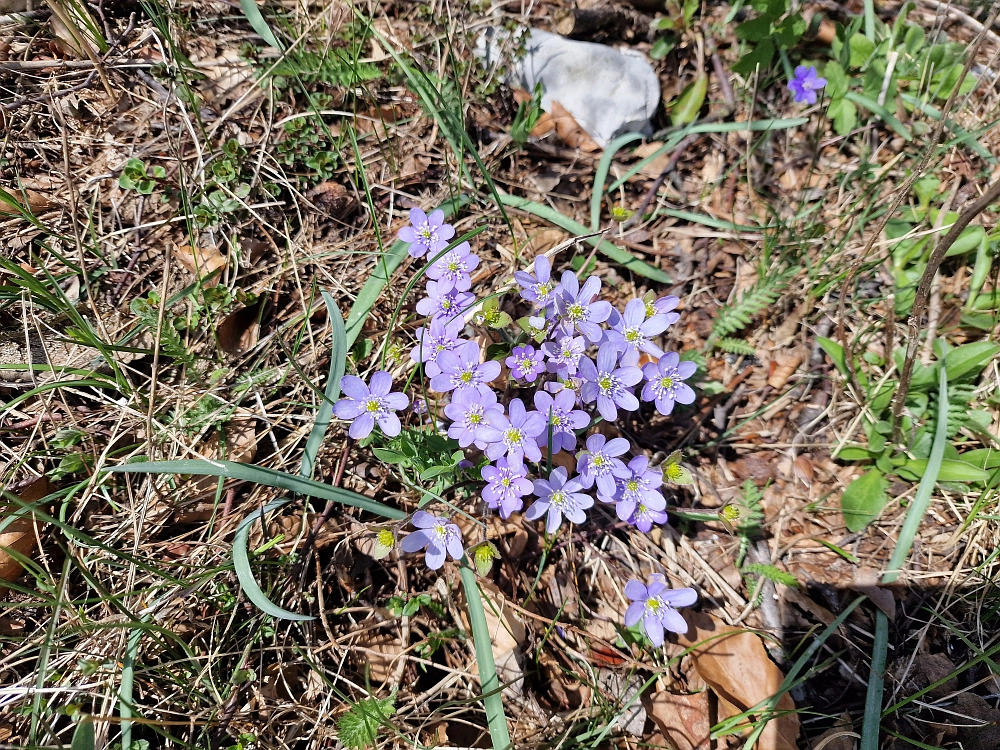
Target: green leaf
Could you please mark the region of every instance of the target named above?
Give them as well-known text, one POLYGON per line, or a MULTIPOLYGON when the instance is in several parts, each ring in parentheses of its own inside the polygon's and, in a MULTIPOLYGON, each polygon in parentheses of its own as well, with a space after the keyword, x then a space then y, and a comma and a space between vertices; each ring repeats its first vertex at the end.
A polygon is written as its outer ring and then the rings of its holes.
POLYGON ((241 522, 236 531, 233 541, 233 561, 236 574, 243 592, 252 603, 265 613, 275 618, 296 621, 312 621, 314 617, 285 610, 271 602, 257 583, 252 571, 247 547, 250 525, 262 515, 285 505, 291 500, 279 500, 266 504, 261 513, 255 512, 241 522))
POLYGON ((741 75, 750 75, 754 73, 758 67, 763 71, 769 68, 775 52, 774 44, 770 38, 765 38, 759 42, 753 50, 743 56, 737 63, 732 66, 732 71, 741 75))
POLYGON ((862 34, 855 34, 851 36, 849 44, 850 48, 850 66, 860 68, 865 64, 875 51, 875 43, 862 34))
POLYGON ((888 499, 885 493, 885 481, 882 473, 875 468, 855 479, 844 491, 841 498, 841 506, 846 526, 852 532, 857 532, 862 530, 877 517, 885 506, 888 499))
POLYGON ((694 80, 686 86, 671 108, 671 121, 674 126, 686 125, 697 119, 698 114, 704 103, 707 92, 708 80, 707 74, 702 71, 694 80))
POLYGON ((846 358, 843 347, 838 343, 829 338, 821 337, 817 337, 817 341, 821 347, 844 377, 850 377, 850 372, 847 366, 846 358))
POLYGON ((735 29, 736 36, 744 41, 758 42, 769 37, 771 32, 771 18, 765 15, 744 22, 738 25, 735 29))
POLYGON ((855 445, 846 445, 832 457, 845 461, 854 461, 867 460, 873 458, 872 452, 861 446, 855 445))
POLYGON ((74 731, 71 743, 70 750, 94 750, 95 746, 95 732, 93 723, 90 717, 84 717, 77 726, 74 731))
POLYGON ((380 727, 395 713, 394 695, 384 700, 373 697, 367 698, 352 706, 350 710, 340 718, 337 724, 337 737, 343 745, 351 750, 362 750, 367 747, 374 747, 380 727))
POLYGON ((944 360, 949 381, 955 381, 970 373, 979 374, 987 364, 1000 350, 1000 346, 988 341, 979 341, 960 346, 948 352, 944 360))
POLYGON ((331 361, 325 391, 325 399, 321 402, 315 418, 313 426, 303 452, 300 474, 308 478, 312 475, 314 464, 332 418, 333 406, 340 394, 340 382, 345 372, 348 349, 344 319, 334 299, 328 292, 324 291, 322 296, 327 308, 332 330, 331 361))
POLYGON ((793 47, 801 39, 807 28, 807 23, 799 13, 795 13, 787 16, 778 24, 775 26, 774 33, 780 45, 785 48, 793 47))
POLYGON ((246 18, 254 30, 267 44, 280 50, 285 49, 274 35, 254 0, 240 0, 240 5, 246 18))
POLYGON ((831 101, 827 111, 827 116, 833 120, 835 132, 839 135, 845 136, 851 133, 857 123, 857 109, 853 103, 845 98, 839 98, 831 101))
POLYGON ((403 453, 394 450, 381 448, 373 448, 372 451, 375 456, 385 463, 390 464, 400 464, 408 461, 409 457, 403 453))
POLYGON ((307 496, 330 500, 361 509, 392 520, 401 520, 406 517, 406 513, 356 493, 341 489, 321 482, 255 465, 227 461, 194 459, 156 462, 144 462, 120 465, 106 470, 112 473, 136 473, 215 476, 229 478, 284 489, 307 496))
POLYGON ((774 566, 767 564, 755 563, 751 563, 744 566, 741 571, 745 574, 753 574, 767 579, 775 583, 779 583, 791 587, 797 587, 797 582, 794 576, 790 573, 774 566))
POLYGON ((676 39, 672 36, 662 36, 657 39, 652 46, 649 52, 650 57, 655 60, 660 60, 666 57, 669 53, 676 45, 676 39))
POLYGON ((978 248, 981 242, 985 241, 986 233, 982 226, 977 225, 966 227, 966 228, 948 250, 945 257, 950 257, 964 255, 978 248))
POLYGON ((864 107, 878 116, 906 141, 912 141, 912 135, 906 127, 891 113, 883 106, 878 104, 877 101, 856 92, 848 91, 844 99, 845 102, 852 102, 864 107))
MULTIPOLYGON (((989 476, 988 472, 964 460, 942 459, 940 469, 937 477, 937 481, 968 482, 985 482, 989 476)), ((906 470, 917 479, 923 478, 930 459, 909 459, 899 468, 906 470)))
POLYGON ((843 97, 848 91, 850 87, 850 83, 849 79, 840 63, 835 61, 830 61, 825 65, 823 74, 827 81, 826 94, 832 99, 838 99, 843 97))

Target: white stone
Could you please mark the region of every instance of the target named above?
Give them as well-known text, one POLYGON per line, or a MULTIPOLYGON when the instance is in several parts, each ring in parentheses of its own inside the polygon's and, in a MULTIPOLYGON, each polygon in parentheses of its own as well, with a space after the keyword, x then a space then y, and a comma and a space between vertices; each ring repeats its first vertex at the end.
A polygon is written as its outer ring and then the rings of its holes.
MULTIPOLYGON (((543 88, 542 109, 550 111, 552 101, 558 101, 602 148, 619 135, 629 132, 652 133, 651 119, 657 110, 661 95, 658 77, 649 61, 640 53, 587 42, 572 40, 537 29, 525 29, 521 32, 525 53, 512 63, 506 77, 507 83, 532 92, 539 81, 543 88)), ((489 64, 496 64, 502 54, 508 54, 514 45, 505 31, 490 29, 480 39, 478 54, 489 64)))

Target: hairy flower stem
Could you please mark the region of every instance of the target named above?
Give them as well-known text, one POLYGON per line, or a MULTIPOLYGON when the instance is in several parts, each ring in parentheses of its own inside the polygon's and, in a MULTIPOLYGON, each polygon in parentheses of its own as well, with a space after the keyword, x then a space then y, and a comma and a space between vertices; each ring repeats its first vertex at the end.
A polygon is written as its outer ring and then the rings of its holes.
POLYGON ((980 198, 962 213, 948 232, 936 245, 922 276, 916 294, 912 310, 908 320, 908 336, 906 354, 899 385, 893 404, 893 440, 898 443, 901 439, 900 428, 900 419, 907 394, 919 341, 919 325, 928 301, 933 280, 947 252, 971 221, 1000 197, 1000 179, 990 185, 980 198))

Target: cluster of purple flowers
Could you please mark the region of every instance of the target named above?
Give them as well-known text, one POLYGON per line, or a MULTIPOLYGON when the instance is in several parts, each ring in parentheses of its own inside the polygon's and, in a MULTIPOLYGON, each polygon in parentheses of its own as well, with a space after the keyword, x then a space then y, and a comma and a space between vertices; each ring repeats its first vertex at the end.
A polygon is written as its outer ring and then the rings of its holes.
MULTIPOLYGON (((531 462, 544 474, 543 457, 577 450, 578 435, 592 425, 589 404, 609 423, 619 418, 619 411, 637 411, 642 401, 652 403, 661 414, 670 415, 676 403, 692 404, 696 394, 684 381, 692 376, 697 366, 659 348, 654 341, 679 318, 676 297, 632 299, 621 312, 600 298, 601 280, 594 275, 581 282, 571 270, 554 279, 548 257, 537 256, 532 272, 520 271, 513 276, 522 298, 533 306, 532 314, 520 324, 535 342, 515 345, 504 361, 514 384, 537 386, 530 403, 515 397, 504 407, 492 386, 503 373, 500 361, 484 360, 479 343, 464 338, 466 312, 476 306, 471 274, 481 262, 466 242, 448 247, 456 232, 439 210, 428 215, 413 208, 410 225, 399 232, 413 257, 431 256, 425 295, 415 308, 429 319, 416 333, 417 342, 410 353, 411 360, 423 367, 431 391, 449 396, 443 411, 450 422, 447 432, 463 448, 474 446, 485 454, 483 501, 504 519, 525 508, 525 498, 535 497, 524 513, 527 520, 545 519, 546 533, 555 533, 564 521, 583 523, 595 500, 613 505, 620 520, 645 532, 667 520, 662 470, 650 468, 647 456, 628 457, 629 441, 592 433, 576 456, 575 474, 560 465, 543 478, 528 479, 531 462)), ((394 412, 409 405, 405 395, 391 392, 391 376, 381 370, 372 376, 370 388, 354 375, 342 380, 345 397, 333 409, 340 418, 351 420, 350 437, 362 438, 377 424, 388 437, 400 434, 400 423, 394 412)), ((425 550, 428 568, 439 569, 448 555, 457 560, 464 554, 460 529, 448 519, 419 510, 411 521, 417 529, 400 544, 404 552, 425 550)), ((651 582, 641 620, 652 643, 662 643, 662 628, 677 629, 669 604, 682 602, 651 582)))

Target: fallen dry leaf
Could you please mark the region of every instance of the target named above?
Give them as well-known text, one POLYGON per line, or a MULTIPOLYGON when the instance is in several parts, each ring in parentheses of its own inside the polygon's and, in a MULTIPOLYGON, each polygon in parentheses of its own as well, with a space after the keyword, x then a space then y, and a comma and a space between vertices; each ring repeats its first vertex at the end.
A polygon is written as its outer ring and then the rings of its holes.
MULTIPOLYGON (((16 190, 9 191, 12 197, 22 206, 26 208, 30 213, 35 214, 46 210, 56 204, 44 193, 31 189, 25 189, 23 192, 16 190)), ((17 216, 18 212, 6 203, 0 202, 0 216, 17 216)))
POLYGON ((218 284, 221 274, 215 273, 225 268, 227 262, 226 257, 219 251, 218 247, 202 248, 186 245, 182 246, 174 246, 173 254, 189 272, 206 280, 205 285, 214 286, 218 284), (214 273, 215 275, 208 279, 214 273))
MULTIPOLYGON (((749 630, 731 627, 709 614, 688 611, 684 613, 690 628, 686 634, 679 636, 679 642, 686 647, 693 647, 692 660, 698 673, 718 697, 720 719, 734 716, 775 695, 784 679, 783 672, 771 661, 759 635, 749 630)), ((792 697, 786 691, 777 702, 775 710, 788 712, 769 722, 757 742, 757 750, 796 750, 800 724, 792 697)))
POLYGON ((880 586, 882 573, 874 568, 861 567, 856 570, 852 579, 848 585, 851 589, 867 596, 892 622, 895 617, 895 599, 890 589, 880 586))
POLYGON ((259 318, 260 303, 235 310, 225 317, 216 330, 219 345, 223 352, 230 355, 242 355, 254 347, 257 343, 260 329, 259 318))
POLYGON ((358 661, 361 668, 366 671, 372 681, 385 684, 393 675, 403 652, 402 646, 398 633, 371 631, 365 631, 359 635, 358 640, 354 641, 351 647, 351 652, 358 661))
MULTIPOLYGON (((19 517, 0 531, 0 580, 13 581, 22 573, 24 567, 7 551, 10 550, 26 557, 31 555, 36 548, 37 538, 31 514, 19 517)), ((19 500, 29 503, 36 502, 50 493, 50 485, 48 479, 44 476, 37 478, 18 493, 19 500)), ((0 505, 0 520, 5 519, 18 510, 20 506, 4 503, 0 505)), ((0 586, 0 595, 6 592, 6 588, 0 586)))
POLYGON ((575 119, 559 102, 553 101, 551 112, 556 132, 559 138, 571 148, 577 148, 585 152, 599 151, 600 147, 580 125, 575 119))
POLYGON ((653 721, 662 735, 678 750, 708 750, 711 744, 710 737, 709 694, 707 690, 692 694, 673 694, 665 691, 642 696, 642 701, 648 715, 653 721))
POLYGON ((767 385, 777 390, 781 389, 795 372, 803 361, 803 357, 799 354, 793 354, 789 355, 779 355, 771 362, 769 376, 767 381, 767 385))
MULTIPOLYGON (((670 161, 671 155, 669 152, 665 152, 646 164, 640 169, 638 174, 653 179, 657 179, 662 173, 670 161)), ((641 160, 650 156, 664 146, 663 142, 659 141, 653 141, 639 145, 634 151, 632 155, 641 160)))

